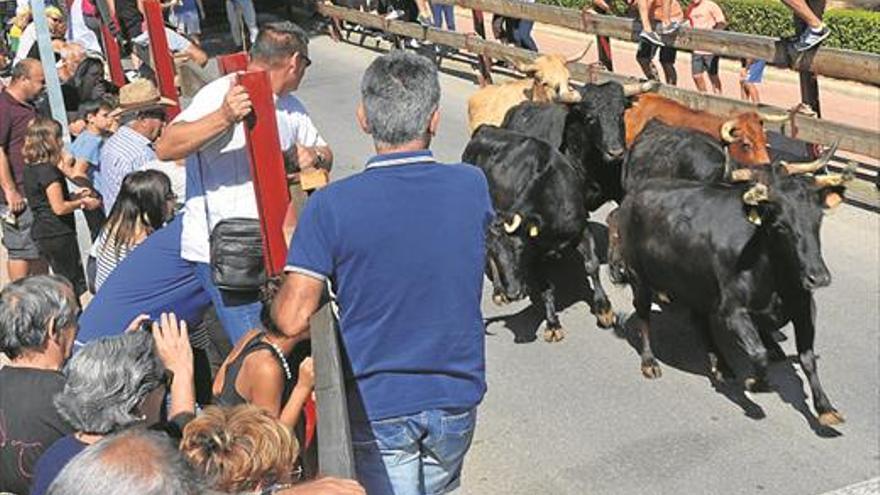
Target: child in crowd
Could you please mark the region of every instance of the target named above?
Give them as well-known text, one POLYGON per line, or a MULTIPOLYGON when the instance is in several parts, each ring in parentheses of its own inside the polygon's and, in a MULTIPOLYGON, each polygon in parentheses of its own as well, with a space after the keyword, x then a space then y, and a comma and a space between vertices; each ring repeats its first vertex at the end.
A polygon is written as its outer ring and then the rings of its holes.
POLYGON ((131 252, 151 234, 165 225, 173 216, 176 198, 172 191, 171 181, 164 173, 154 170, 146 170, 130 173, 124 178, 119 194, 107 220, 90 253, 90 279, 93 272, 96 292, 119 263, 123 261, 131 252))
POLYGON ((28 126, 22 152, 25 164, 24 177, 25 194, 34 216, 34 221, 31 234, 42 255, 48 262, 54 273, 66 277, 72 284, 78 297, 87 289, 78 246, 73 212, 78 209, 93 210, 101 207, 101 201, 86 189, 74 197, 69 193, 64 175, 60 169, 63 143, 61 124, 49 118, 37 117, 28 126))
POLYGON ((84 130, 76 137, 70 147, 70 151, 74 158, 87 164, 87 177, 95 189, 100 189, 100 152, 107 137, 113 132, 116 122, 110 115, 114 108, 113 102, 106 100, 92 100, 81 103, 79 115, 85 122, 84 130))

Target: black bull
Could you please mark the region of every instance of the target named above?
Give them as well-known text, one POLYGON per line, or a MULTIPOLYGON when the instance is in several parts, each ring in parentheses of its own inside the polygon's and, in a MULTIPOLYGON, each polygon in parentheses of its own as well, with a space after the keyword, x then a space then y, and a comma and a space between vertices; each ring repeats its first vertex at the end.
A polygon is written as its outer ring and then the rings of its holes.
MULTIPOLYGON (((822 256, 819 234, 824 208, 838 204, 843 192, 841 177, 782 176, 771 180, 771 184, 709 184, 681 180, 647 179, 628 192, 620 207, 610 218, 612 236, 619 234, 622 241, 612 256, 612 273, 626 269, 626 278, 632 287, 637 320, 642 338, 642 373, 651 378, 659 376, 660 370, 651 350, 649 334, 652 301, 656 299, 687 307, 701 320, 703 329, 732 332, 738 338, 754 368, 754 375, 746 379, 746 386, 753 390, 766 388, 766 372, 769 360, 784 358, 781 347, 768 335, 791 321, 794 326, 799 359, 809 382, 820 423, 827 425, 843 422, 843 417, 835 409, 820 385, 813 348, 815 331, 815 305, 812 290, 829 285, 831 278, 822 256)), ((716 380, 731 374, 712 338, 711 330, 706 338, 716 380)))
POLYGON ((588 209, 584 200, 583 184, 586 178, 581 168, 573 164, 547 142, 494 126, 485 125, 478 128, 462 155, 462 161, 479 166, 486 175, 497 217, 487 236, 487 272, 495 286, 495 301, 501 303, 520 299, 528 295, 535 303, 542 302, 546 312, 547 326, 544 337, 549 341, 560 341, 564 335, 555 309, 554 289, 541 266, 546 259, 560 256, 564 250, 574 248, 582 255, 593 294, 590 306, 600 325, 606 327, 613 324, 614 318, 610 303, 599 279, 600 262, 595 252, 595 244, 587 225, 588 209))

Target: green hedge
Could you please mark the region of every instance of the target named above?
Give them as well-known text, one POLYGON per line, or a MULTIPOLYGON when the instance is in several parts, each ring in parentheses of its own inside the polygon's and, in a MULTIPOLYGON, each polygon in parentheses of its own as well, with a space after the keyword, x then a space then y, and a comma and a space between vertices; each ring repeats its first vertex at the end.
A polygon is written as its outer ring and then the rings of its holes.
MULTIPOLYGON (((721 6, 729 23, 728 29, 732 31, 775 37, 791 36, 794 32, 792 12, 779 0, 714 0, 721 6)), ((831 30, 833 35, 826 41, 827 46, 880 54, 880 12, 860 10, 838 9, 825 12, 824 20, 831 30)), ((541 3, 579 9, 590 0, 537 0, 541 3)), ((626 16, 628 8, 626 2, 610 0, 615 15, 626 16)), ((680 0, 684 9, 690 1, 680 0)))

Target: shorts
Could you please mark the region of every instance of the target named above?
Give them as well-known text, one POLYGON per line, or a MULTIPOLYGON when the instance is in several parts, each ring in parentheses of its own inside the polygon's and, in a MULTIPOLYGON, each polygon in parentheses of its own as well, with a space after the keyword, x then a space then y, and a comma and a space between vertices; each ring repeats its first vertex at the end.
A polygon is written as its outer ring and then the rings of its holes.
POLYGON ((676 60, 677 50, 669 46, 659 47, 651 43, 644 40, 639 40, 638 49, 636 55, 636 60, 648 61, 652 60, 656 54, 656 53, 659 48, 660 54, 659 59, 661 64, 674 64, 676 60))
POLYGON ((178 31, 186 35, 201 35, 200 18, 198 11, 194 10, 177 13, 172 12, 170 18, 172 23, 176 26, 178 31))
POLYGON ((28 206, 23 211, 16 216, 17 220, 17 224, 13 226, 5 221, 1 221, 3 236, 2 242, 8 253, 8 259, 13 260, 36 260, 41 259, 41 254, 36 244, 31 236, 31 230, 33 223, 33 214, 28 206))
POLYGON ((692 74, 695 75, 706 72, 710 75, 718 75, 720 56, 709 54, 701 54, 693 53, 691 59, 692 74))
POLYGON ((757 59, 749 65, 748 70, 748 75, 745 82, 754 84, 761 83, 763 79, 763 75, 766 64, 764 60, 757 59))

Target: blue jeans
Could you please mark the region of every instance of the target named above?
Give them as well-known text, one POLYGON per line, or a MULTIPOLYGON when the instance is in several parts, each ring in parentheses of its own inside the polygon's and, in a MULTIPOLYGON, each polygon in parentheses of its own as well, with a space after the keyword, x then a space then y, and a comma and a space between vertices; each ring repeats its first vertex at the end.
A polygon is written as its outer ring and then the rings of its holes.
POLYGON ((476 422, 476 408, 461 412, 450 412, 442 410, 429 410, 416 414, 352 425, 353 446, 358 479, 370 495, 431 495, 448 493, 459 486, 464 457, 470 447, 476 422))
POLYGON ((538 48, 531 34, 534 22, 523 19, 521 19, 517 28, 514 34, 514 39, 519 46, 525 49, 538 52, 538 48))
POLYGON ((156 320, 162 312, 172 312, 190 324, 197 324, 210 304, 214 304, 219 319, 233 344, 250 329, 260 327, 260 317, 261 305, 259 301, 233 305, 227 303, 212 281, 209 264, 191 262, 181 258, 182 217, 178 217, 165 227, 152 234, 115 268, 79 319, 80 328, 77 341, 82 344, 104 336, 120 334, 137 315, 146 314, 156 320))
POLYGON ((451 31, 455 31, 454 6, 450 5, 432 4, 432 14, 435 28, 440 29, 442 24, 442 21, 445 16, 447 30, 451 31))

